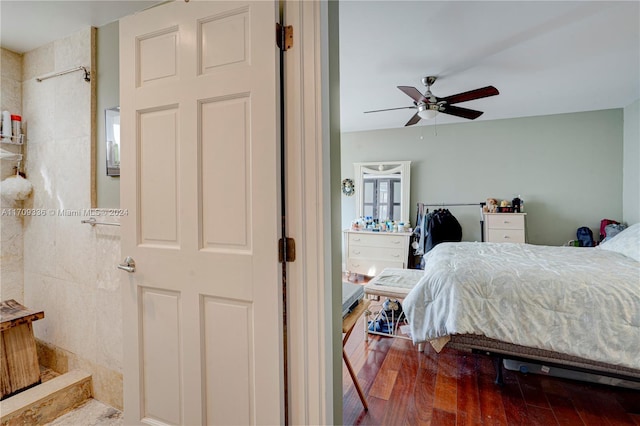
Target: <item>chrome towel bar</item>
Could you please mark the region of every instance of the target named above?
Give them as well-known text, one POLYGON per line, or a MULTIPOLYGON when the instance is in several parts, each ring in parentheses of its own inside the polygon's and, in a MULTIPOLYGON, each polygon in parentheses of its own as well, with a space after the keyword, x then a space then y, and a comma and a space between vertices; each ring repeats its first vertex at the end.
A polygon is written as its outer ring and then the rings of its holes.
POLYGON ((119 223, 107 222, 98 222, 95 218, 92 217, 81 221, 82 224, 89 224, 92 226, 99 225, 116 226, 120 226, 120 224, 119 223))
POLYGON ((37 82, 41 82, 47 79, 64 75, 74 72, 79 71, 84 71, 84 77, 83 77, 86 82, 90 82, 90 72, 88 68, 83 66, 79 66, 74 68, 66 70, 45 75, 46 76, 37 77, 36 80, 37 82))

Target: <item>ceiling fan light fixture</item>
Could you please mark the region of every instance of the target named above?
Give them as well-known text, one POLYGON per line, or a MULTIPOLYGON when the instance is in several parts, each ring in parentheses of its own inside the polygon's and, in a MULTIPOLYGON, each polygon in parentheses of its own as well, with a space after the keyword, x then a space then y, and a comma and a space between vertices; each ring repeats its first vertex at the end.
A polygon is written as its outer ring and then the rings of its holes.
POLYGON ((492 96, 498 95, 499 91, 494 86, 488 86, 449 96, 442 98, 438 98, 431 93, 430 87, 436 80, 436 76, 423 77, 423 83, 428 87, 424 94, 414 87, 410 86, 398 86, 396 87, 413 100, 413 106, 369 111, 364 112, 377 112, 404 109, 417 109, 417 111, 409 120, 404 127, 417 124, 422 119, 427 120, 434 119, 440 113, 473 120, 481 116, 483 112, 453 105, 455 104, 492 96))
POLYGON ((433 119, 438 113, 437 109, 432 109, 427 106, 424 106, 420 107, 419 105, 418 111, 417 113, 420 118, 427 120, 433 119))

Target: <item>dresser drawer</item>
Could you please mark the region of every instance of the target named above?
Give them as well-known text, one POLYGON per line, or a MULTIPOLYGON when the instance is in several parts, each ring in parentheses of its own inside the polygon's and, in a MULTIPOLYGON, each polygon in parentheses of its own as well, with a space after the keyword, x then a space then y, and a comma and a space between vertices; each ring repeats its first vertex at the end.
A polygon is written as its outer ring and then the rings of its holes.
POLYGON ((349 258, 362 258, 386 260, 397 261, 403 261, 404 250, 400 247, 396 248, 392 248, 372 246, 367 246, 349 245, 349 258))
POLYGON ((524 229, 489 229, 487 241, 492 242, 501 242, 524 243, 525 241, 525 236, 524 229))
POLYGON ((524 215, 519 214, 513 215, 506 213, 501 214, 487 215, 487 226, 490 230, 493 229, 524 229, 525 226, 524 221, 524 215))
POLYGON ((405 268, 405 263, 401 261, 399 262, 377 260, 365 259, 360 259, 348 258, 346 267, 348 272, 370 276, 374 276, 380 273, 384 268, 405 268))
POLYGON ((407 239, 407 237, 402 235, 384 234, 378 233, 349 233, 349 246, 361 246, 392 247, 403 247, 404 243, 407 239))
POLYGON ((347 272, 360 274, 370 276, 374 276, 380 273, 384 268, 406 268, 408 260, 410 233, 393 233, 358 231, 360 232, 345 231, 345 267, 347 272))

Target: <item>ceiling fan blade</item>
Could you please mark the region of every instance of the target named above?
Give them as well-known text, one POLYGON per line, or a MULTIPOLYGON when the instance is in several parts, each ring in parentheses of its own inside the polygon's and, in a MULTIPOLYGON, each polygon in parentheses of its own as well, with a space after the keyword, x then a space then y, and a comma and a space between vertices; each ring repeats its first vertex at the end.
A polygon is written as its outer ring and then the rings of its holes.
POLYGON ((364 113, 371 113, 389 111, 393 110, 408 109, 415 109, 418 107, 414 106, 410 106, 408 107, 403 107, 384 109, 378 110, 364 111, 364 113))
POLYGON ((442 98, 438 98, 438 101, 445 101, 449 104, 453 104, 477 99, 491 96, 498 95, 499 91, 495 87, 491 86, 485 87, 469 91, 457 94, 442 98))
POLYGON ((451 105, 447 105, 439 111, 443 113, 460 117, 472 120, 477 118, 484 113, 483 112, 475 110, 459 107, 451 105))
POLYGON ((407 126, 413 125, 419 122, 421 118, 420 118, 418 114, 417 113, 405 124, 405 128, 407 126))
POLYGON ((423 94, 414 87, 408 86, 397 86, 398 88, 410 97, 417 103, 424 101, 427 98, 424 98, 423 94))

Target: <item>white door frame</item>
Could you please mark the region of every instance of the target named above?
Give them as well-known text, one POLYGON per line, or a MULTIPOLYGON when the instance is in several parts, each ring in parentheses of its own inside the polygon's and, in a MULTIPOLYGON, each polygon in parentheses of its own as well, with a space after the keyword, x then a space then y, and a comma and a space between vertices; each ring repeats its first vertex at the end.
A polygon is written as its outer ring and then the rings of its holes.
POLYGON ((287 208, 288 236, 296 240, 297 260, 289 264, 288 281, 289 308, 288 337, 289 343, 290 424, 339 424, 342 420, 341 296, 340 182, 339 129, 335 114, 339 113, 339 99, 330 97, 329 80, 337 78, 337 18, 338 2, 317 1, 285 1, 285 24, 294 26, 294 46, 285 53, 286 92, 287 208))

